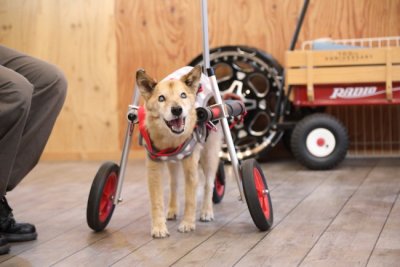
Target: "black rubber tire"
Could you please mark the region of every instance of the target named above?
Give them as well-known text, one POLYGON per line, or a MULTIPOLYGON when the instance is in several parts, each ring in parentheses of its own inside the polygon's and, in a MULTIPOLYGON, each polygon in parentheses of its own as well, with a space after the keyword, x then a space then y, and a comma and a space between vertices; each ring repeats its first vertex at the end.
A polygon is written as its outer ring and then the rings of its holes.
POLYGON ((212 200, 214 204, 217 204, 221 202, 224 196, 225 192, 225 187, 226 189, 225 182, 225 174, 224 165, 223 161, 220 161, 219 164, 216 176, 214 182, 214 186, 212 200))
MULTIPOLYGON (((274 124, 279 121, 281 104, 284 97, 284 91, 282 87, 282 81, 283 69, 279 63, 270 55, 254 47, 242 46, 224 46, 215 48, 210 50, 210 64, 214 68, 218 82, 218 85, 223 98, 230 98, 239 99, 243 101, 248 112, 243 121, 231 129, 233 139, 237 152, 237 156, 239 160, 260 156, 262 151, 263 152, 268 150, 272 143, 276 143, 281 136, 278 132, 280 131, 273 128, 274 124)), ((229 161, 230 158, 226 144, 224 144, 220 154, 222 160, 229 161)), ((203 58, 200 54, 188 64, 194 66, 199 64, 203 66, 203 58)))
POLYGON ((260 231, 266 231, 270 229, 273 223, 273 211, 271 199, 266 179, 260 166, 255 159, 248 159, 242 162, 242 177, 243 189, 246 200, 250 214, 255 224, 260 231))
POLYGON ((299 162, 306 167, 313 170, 326 170, 331 169, 338 165, 345 158, 349 144, 349 140, 346 128, 345 128, 341 122, 331 115, 325 114, 318 113, 307 116, 296 124, 291 137, 291 145, 292 153, 299 162), (307 146, 306 141, 310 133, 317 129, 327 129, 334 137, 335 145, 331 153, 325 156, 313 155, 307 146))
POLYGON ((292 129, 289 129, 285 130, 283 135, 281 139, 282 143, 286 150, 291 154, 292 154, 291 142, 291 138, 293 130, 292 129))
POLYGON ((97 232, 102 230, 106 227, 110 220, 112 216, 115 206, 113 200, 115 197, 118 180, 118 175, 120 169, 118 165, 112 162, 105 162, 99 169, 96 175, 92 184, 88 200, 87 207, 87 223, 90 228, 97 232), (102 209, 101 204, 107 204, 107 208, 103 206, 103 210, 106 209, 106 213, 103 216, 101 209, 102 209), (107 184, 108 188, 105 188, 107 184))

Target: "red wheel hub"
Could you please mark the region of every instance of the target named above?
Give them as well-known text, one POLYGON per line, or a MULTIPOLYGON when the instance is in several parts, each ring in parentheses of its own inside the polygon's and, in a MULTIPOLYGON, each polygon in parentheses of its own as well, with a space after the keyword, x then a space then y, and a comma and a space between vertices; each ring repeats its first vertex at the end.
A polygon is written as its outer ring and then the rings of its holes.
POLYGON ((99 211, 99 218, 102 223, 106 220, 110 213, 114 204, 113 201, 115 196, 117 185, 117 175, 115 172, 111 172, 113 173, 110 173, 104 186, 100 202, 99 211))
POLYGON ((254 180, 258 198, 265 217, 269 220, 270 216, 269 200, 268 197, 266 190, 267 190, 264 183, 262 176, 260 172, 257 168, 254 168, 253 172, 254 180))
POLYGON ((325 139, 321 138, 318 138, 317 140, 317 144, 320 148, 321 147, 325 145, 325 139))
POLYGON ((224 193, 224 187, 225 187, 217 177, 215 180, 215 185, 216 193, 219 195, 217 196, 222 196, 224 193))

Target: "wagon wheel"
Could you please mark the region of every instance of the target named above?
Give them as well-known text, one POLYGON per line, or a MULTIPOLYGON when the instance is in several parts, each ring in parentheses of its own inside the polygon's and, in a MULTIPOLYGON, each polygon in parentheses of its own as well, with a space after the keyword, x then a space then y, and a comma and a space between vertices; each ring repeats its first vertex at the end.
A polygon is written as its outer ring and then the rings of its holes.
POLYGON ((243 189, 249 211, 253 221, 259 230, 264 231, 269 230, 273 223, 273 212, 271 199, 266 179, 260 166, 255 159, 248 159, 243 161, 242 168, 242 175, 243 189))
POLYGON ((347 152, 349 142, 346 128, 333 116, 326 114, 317 113, 306 117, 296 124, 291 137, 291 145, 294 156, 298 161, 309 169, 322 170, 331 169, 340 163, 344 159, 347 152))
MULTIPOLYGON (((283 98, 282 81, 282 67, 270 56, 254 48, 242 46, 225 46, 210 50, 210 64, 214 68, 220 92, 224 99, 234 98, 242 100, 246 107, 247 115, 241 123, 236 124, 231 131, 233 140, 237 151, 238 160, 256 156, 265 149, 280 136, 277 131, 272 128, 273 124, 278 121, 280 103, 283 98)), ((222 160, 229 160, 228 150, 226 144, 224 144, 220 154, 222 160)), ((204 64, 201 54, 191 62, 190 65, 204 64)))
POLYGON ((105 162, 99 169, 92 184, 88 200, 87 209, 87 222, 89 227, 95 231, 101 231, 106 227, 110 220, 112 216, 115 207, 114 200, 116 193, 117 186, 118 182, 119 166, 112 162, 105 162))

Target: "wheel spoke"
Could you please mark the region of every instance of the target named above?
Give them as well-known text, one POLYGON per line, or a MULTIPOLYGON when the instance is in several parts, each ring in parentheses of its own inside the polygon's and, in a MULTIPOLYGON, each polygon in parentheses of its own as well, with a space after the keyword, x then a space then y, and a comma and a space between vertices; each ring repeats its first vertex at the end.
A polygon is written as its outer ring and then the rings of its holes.
POLYGON ((251 111, 256 111, 257 109, 257 100, 255 99, 244 99, 244 101, 243 101, 245 105, 245 107, 248 112, 251 111))
POLYGON ((249 123, 248 126, 248 133, 252 136, 257 136, 255 137, 263 136, 266 134, 269 129, 271 121, 271 120, 267 113, 262 111, 257 113, 249 123))

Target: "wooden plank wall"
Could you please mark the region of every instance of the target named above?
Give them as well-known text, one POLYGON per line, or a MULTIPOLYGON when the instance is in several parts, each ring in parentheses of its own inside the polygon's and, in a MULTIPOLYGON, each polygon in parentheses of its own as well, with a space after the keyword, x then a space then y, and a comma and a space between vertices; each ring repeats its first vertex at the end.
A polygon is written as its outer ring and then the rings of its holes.
POLYGON ((117 111, 117 68, 114 5, 114 0, 32 0, 28 1, 20 0, 0 0, 0 39, 1 43, 58 65, 66 74, 69 84, 67 99, 65 105, 47 146, 44 157, 51 159, 89 159, 106 158, 114 154, 119 154, 118 131, 119 125, 117 111))
MULTIPOLYGON (((201 52, 200 0, 148 0, 144 1, 120 0, 29 0, 0 0, 0 42, 55 63, 64 70, 69 80, 69 93, 65 107, 60 117, 45 153, 45 158, 70 159, 94 159, 118 157, 126 125, 125 118, 127 106, 131 99, 135 71, 139 68, 144 68, 152 75, 160 79, 180 66, 184 65, 201 52)), ((294 29, 297 16, 303 0, 209 0, 209 19, 211 47, 226 45, 244 44, 257 47, 270 53, 282 63, 294 29)), ((342 38, 374 37, 400 35, 400 0, 311 0, 303 31, 300 35, 300 41, 324 37, 342 38)), ((400 118, 399 109, 390 109, 394 114, 391 118, 400 118)), ((338 117, 344 116, 338 111, 338 117)))

